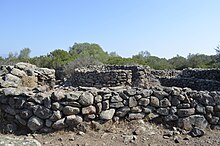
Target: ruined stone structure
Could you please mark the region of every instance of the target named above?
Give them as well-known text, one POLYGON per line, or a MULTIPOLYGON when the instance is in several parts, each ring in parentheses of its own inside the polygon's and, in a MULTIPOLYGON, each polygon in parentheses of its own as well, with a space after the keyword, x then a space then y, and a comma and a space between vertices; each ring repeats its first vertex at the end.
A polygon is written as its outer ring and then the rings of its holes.
MULTIPOLYGON (((1 115, 5 120, 9 122, 10 127, 32 131, 43 132, 49 132, 66 128, 70 129, 74 129, 84 122, 95 121, 100 122, 110 120, 121 120, 125 119, 132 120, 140 119, 157 120, 165 124, 170 124, 188 130, 194 127, 204 128, 208 127, 220 129, 220 91, 199 91, 188 88, 172 87, 165 87, 158 84, 155 86, 145 87, 153 82, 146 83, 153 80, 158 83, 158 81, 166 76, 167 80, 183 77, 184 73, 177 71, 157 71, 147 68, 131 66, 107 66, 101 71, 89 69, 76 70, 75 78, 73 78, 73 84, 91 86, 89 87, 76 87, 54 86, 55 80, 55 74, 54 70, 40 68, 24 63, 20 63, 13 66, 2 66, 0 72, 0 103, 1 115), (22 82, 22 77, 33 77, 34 87, 28 80, 26 83, 22 82), (138 83, 143 83, 143 87, 139 87, 138 83), (95 79, 100 80, 96 84, 95 79), (116 82, 108 82, 111 79, 116 82), (111 85, 115 85, 115 87, 107 87, 111 85), (100 85, 106 85, 106 87, 101 87, 100 85), (82 79, 78 77, 87 77, 82 79), (92 80, 86 81, 87 78, 92 80), (95 87, 99 85, 99 89, 95 87)), ((210 78, 217 80, 217 76, 210 78)))

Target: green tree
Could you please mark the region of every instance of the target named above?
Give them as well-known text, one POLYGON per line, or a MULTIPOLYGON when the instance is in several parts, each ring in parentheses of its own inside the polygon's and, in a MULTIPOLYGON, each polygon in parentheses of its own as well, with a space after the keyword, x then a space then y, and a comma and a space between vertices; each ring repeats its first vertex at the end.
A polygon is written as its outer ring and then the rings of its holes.
POLYGON ((177 56, 170 59, 168 61, 172 66, 174 69, 182 70, 183 69, 187 67, 187 59, 181 56, 177 55, 177 56))
POLYGON ((212 61, 212 57, 207 55, 201 54, 189 54, 187 57, 187 63, 188 61, 187 65, 188 67, 197 68, 207 68, 212 61))
POLYGON ((62 65, 66 64, 71 61, 73 60, 71 56, 67 51, 61 49, 58 49, 54 50, 55 51, 49 53, 49 54, 46 56, 50 58, 50 63, 53 68, 61 67, 62 65))
POLYGON ((150 52, 148 51, 143 51, 139 52, 137 55, 133 55, 132 58, 141 59, 146 59, 150 56, 151 56, 150 52))
POLYGON ((76 43, 71 47, 70 48, 69 52, 71 56, 75 58, 84 57, 91 57, 99 60, 99 61, 103 62, 108 59, 108 54, 105 52, 103 50, 98 44, 88 43, 76 43))
POLYGON ((31 49, 27 48, 23 48, 25 49, 20 50, 20 54, 18 55, 18 59, 21 61, 29 61, 27 60, 31 58, 30 57, 31 49))

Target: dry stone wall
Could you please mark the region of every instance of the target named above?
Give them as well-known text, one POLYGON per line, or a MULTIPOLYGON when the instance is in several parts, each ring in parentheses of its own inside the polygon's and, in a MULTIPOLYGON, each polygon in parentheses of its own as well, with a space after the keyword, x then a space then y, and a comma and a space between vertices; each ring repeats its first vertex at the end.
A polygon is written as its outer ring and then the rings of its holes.
POLYGON ((32 131, 45 132, 49 132, 68 128, 69 129, 73 129, 85 121, 101 121, 126 119, 131 120, 141 119, 156 120, 166 124, 170 124, 188 130, 195 126, 201 128, 205 128, 209 126, 215 128, 219 128, 220 124, 219 118, 220 116, 220 93, 215 91, 210 92, 206 91, 196 91, 188 88, 166 87, 162 88, 148 89, 136 88, 132 88, 116 90, 111 90, 107 88, 100 89, 94 88, 86 88, 64 89, 58 88, 49 92, 29 91, 16 88, 4 88, 0 96, 0 105, 2 113, 7 121, 9 121, 15 125, 19 129, 24 129, 32 131))
POLYGON ((91 87, 89 86, 96 87, 108 87, 123 86, 144 87, 156 86, 160 84, 158 80, 151 74, 150 69, 145 67, 139 66, 131 66, 133 65, 127 66, 123 66, 115 65, 117 66, 111 65, 107 65, 105 66, 95 66, 83 68, 78 68, 74 70, 74 73, 72 77, 70 82, 71 82, 73 86, 84 86, 91 87))
POLYGON ((39 68, 34 65, 26 63, 24 63, 20 62, 22 63, 17 63, 17 64, 13 66, 5 65, 0 66, 0 88, 19 87, 21 86, 26 87, 31 87, 33 88, 38 86, 39 85, 47 85, 52 87, 55 83, 55 70, 46 68, 39 68))
MULTIPOLYGON (((150 88, 140 88, 138 83, 146 85, 158 82, 157 78, 160 79, 168 74, 170 81, 177 78, 175 73, 164 73, 160 71, 153 71, 146 68, 131 66, 109 66, 99 70, 93 69, 87 70, 78 76, 84 79, 74 80, 74 83, 95 87, 90 87, 54 86, 48 90, 45 89, 55 81, 55 74, 54 70, 41 68, 25 63, 20 63, 13 66, 1 66, 0 73, 0 101, 1 117, 5 119, 10 124, 6 126, 7 131, 16 130, 25 130, 35 132, 50 132, 63 129, 69 129, 73 130, 85 122, 97 122, 101 123, 110 120, 116 121, 125 119, 130 120, 145 119, 179 127, 183 129, 190 130, 194 127, 204 128, 209 127, 216 129, 220 128, 220 91, 198 91, 187 88, 156 86, 150 86, 150 88), (117 81, 123 87, 102 87, 96 88, 97 85, 105 85, 106 82, 117 79, 116 83, 109 82, 109 86, 113 85, 117 86, 117 81), (23 82, 23 77, 35 77, 34 83, 36 87, 29 87, 30 80, 23 82), (96 84, 95 79, 101 80, 96 84), (87 83, 88 79, 94 80, 87 83), (129 83, 131 86, 124 86, 129 83), (176 78, 169 77, 174 75, 176 78), (105 71, 110 69, 110 72, 105 71), (104 73, 109 73, 108 76, 104 73), (103 77, 109 78, 109 80, 103 77)), ((81 69, 78 73, 82 71, 81 69)))
POLYGON ((215 91, 220 91, 220 70, 218 69, 184 69, 183 71, 176 76, 169 78, 171 77, 163 77, 165 76, 159 77, 159 78, 161 85, 170 87, 174 86, 179 87, 188 87, 195 90, 199 90, 204 91, 202 90, 215 91))

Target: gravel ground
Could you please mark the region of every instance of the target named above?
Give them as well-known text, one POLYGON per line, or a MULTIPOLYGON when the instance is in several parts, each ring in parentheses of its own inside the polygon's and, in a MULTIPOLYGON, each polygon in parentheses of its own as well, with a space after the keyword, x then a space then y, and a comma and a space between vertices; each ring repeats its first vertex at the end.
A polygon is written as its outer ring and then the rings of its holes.
POLYGON ((28 145, 39 146, 40 144, 46 146, 108 146, 154 146, 160 146, 169 145, 167 146, 177 145, 184 146, 182 145, 199 146, 216 146, 220 145, 220 131, 216 130, 211 130, 207 129, 204 136, 194 138, 187 134, 183 131, 178 131, 178 129, 170 130, 166 129, 161 125, 157 125, 145 122, 142 121, 124 122, 112 124, 110 121, 103 125, 95 124, 93 122, 93 128, 86 128, 86 131, 82 132, 82 131, 75 132, 69 131, 61 131, 45 134, 27 134, 23 135, 7 134, 0 134, 0 146, 7 145, 28 145))

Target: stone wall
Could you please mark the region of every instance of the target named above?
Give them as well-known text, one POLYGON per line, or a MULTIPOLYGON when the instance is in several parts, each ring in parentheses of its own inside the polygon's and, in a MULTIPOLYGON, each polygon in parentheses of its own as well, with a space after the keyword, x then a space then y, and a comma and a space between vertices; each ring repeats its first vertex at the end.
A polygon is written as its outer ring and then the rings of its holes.
POLYGON ((21 63, 17 63, 17 64, 13 66, 8 65, 4 65, 0 66, 0 88, 17 87, 23 86, 24 87, 31 87, 33 88, 38 86, 39 85, 47 85, 52 87, 55 83, 55 70, 46 68, 39 68, 34 65, 26 63, 21 63))
POLYGON ((179 87, 188 87, 195 90, 201 90, 216 91, 220 91, 220 70, 218 69, 184 69, 183 71, 176 76, 169 78, 171 77, 165 77, 163 76, 159 78, 160 80, 161 85, 170 87, 174 86, 179 87))
POLYGON ((188 130, 195 126, 201 128, 205 128, 210 126, 213 128, 219 128, 220 124, 219 118, 220 116, 220 93, 215 91, 210 92, 206 91, 197 91, 187 88, 165 87, 163 88, 147 89, 137 88, 133 88, 113 90, 106 88, 101 89, 93 88, 58 88, 54 90, 41 92, 39 91, 27 90, 19 88, 4 88, 0 95, 0 105, 2 113, 6 120, 9 121, 18 128, 32 131, 45 132, 49 132, 68 128, 69 129, 73 129, 85 121, 95 121, 99 122, 102 121, 126 119, 131 120, 141 119, 156 120, 166 124, 170 124, 188 130))
POLYGON ((107 65, 105 66, 95 66, 84 68, 79 68, 75 69, 73 75, 71 79, 71 82, 73 86, 80 86, 105 87, 126 86, 126 85, 136 87, 144 87, 152 85, 158 85, 159 81, 154 78, 151 74, 149 68, 147 68, 140 66, 120 66, 116 65, 116 66, 111 65, 107 65), (151 83, 153 84, 148 84, 151 83))

